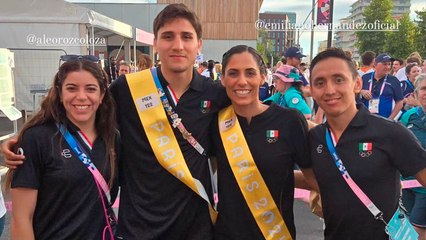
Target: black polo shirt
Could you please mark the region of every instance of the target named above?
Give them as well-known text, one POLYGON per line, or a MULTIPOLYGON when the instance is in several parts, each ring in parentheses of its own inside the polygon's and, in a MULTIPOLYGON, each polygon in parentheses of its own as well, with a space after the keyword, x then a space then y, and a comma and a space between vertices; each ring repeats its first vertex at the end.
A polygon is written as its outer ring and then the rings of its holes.
MULTIPOLYGON (((85 165, 80 161, 59 132, 55 124, 51 122, 30 128, 24 133, 20 146, 23 150, 27 160, 15 172, 12 182, 11 188, 28 188, 38 190, 37 202, 33 219, 34 234, 36 239, 102 239, 103 230, 106 225, 103 207, 95 181, 92 175, 85 165)), ((69 122, 67 125, 69 130, 81 144, 89 155, 92 161, 108 183, 110 179, 110 166, 105 160, 106 149, 104 142, 98 137, 93 144, 92 151, 88 149, 76 132, 78 128, 69 122)), ((116 189, 110 193, 116 196, 116 189)))
MULTIPOLYGON (((359 104, 357 113, 341 136, 336 146, 336 150, 348 172, 355 182, 382 212, 386 221, 390 219, 397 207, 400 194, 400 173, 405 176, 414 175, 426 167, 426 153, 419 144, 412 133, 399 123, 369 113, 366 108, 359 104), (365 151, 359 146, 365 143, 372 143, 372 151, 365 151)), ((373 216, 352 191, 342 177, 331 156, 326 145, 325 134, 327 123, 318 126, 311 130, 309 136, 314 171, 320 188, 326 227, 324 235, 326 240, 355 239, 363 240, 368 239, 389 239, 384 230, 385 224, 379 220, 375 220, 373 216)))
MULTIPOLYGON (((142 126, 127 83, 125 77, 121 77, 111 85, 111 91, 117 104, 117 120, 120 127, 122 142, 122 150, 120 170, 121 195, 119 212, 118 235, 126 239, 212 239, 212 226, 206 202, 183 183, 172 175, 159 164, 148 141, 146 134, 142 126)), ((188 89, 181 97, 178 103, 174 108, 186 128, 209 153, 211 146, 210 135, 210 125, 214 115, 223 107, 229 105, 229 100, 223 87, 219 83, 201 76, 194 70, 193 78, 188 89), (206 108, 202 107, 206 100, 211 104, 206 108)), ((194 178, 200 180, 206 189, 207 193, 211 195, 211 184, 208 167, 207 157, 200 154, 184 139, 179 131, 173 128, 176 137, 188 167, 194 178)), ((168 84, 161 73, 161 69, 156 69, 164 90, 168 84)), ((169 92, 165 90, 169 102, 173 105, 169 92)))
MULTIPOLYGON (((310 168, 311 164, 307 138, 307 124, 305 118, 297 110, 280 107, 273 103, 265 112, 252 118, 249 125, 246 118, 238 116, 240 125, 255 162, 293 238, 296 237, 293 212, 294 190, 294 182, 293 167, 296 162, 302 168, 310 168), (274 138, 267 138, 270 130, 277 131, 278 137, 274 138)), ((214 136, 217 153, 218 164, 219 216, 215 228, 215 239, 234 239, 243 240, 264 239, 262 234, 244 198, 228 162, 218 130, 216 120, 216 130, 214 136)))

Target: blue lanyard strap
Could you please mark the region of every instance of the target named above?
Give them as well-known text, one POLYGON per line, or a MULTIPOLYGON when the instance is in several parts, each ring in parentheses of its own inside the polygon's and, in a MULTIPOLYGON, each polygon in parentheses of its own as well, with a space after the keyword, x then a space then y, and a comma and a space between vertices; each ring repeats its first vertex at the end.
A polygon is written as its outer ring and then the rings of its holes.
POLYGON ((288 107, 285 99, 284 94, 281 94, 280 98, 279 99, 279 105, 283 107, 288 107))
POLYGON ((335 148, 335 144, 332 140, 331 134, 329 129, 327 127, 326 129, 326 143, 329 151, 334 160, 335 164, 342 176, 345 181, 354 193, 365 206, 372 214, 375 218, 383 221, 384 222, 383 218, 383 214, 374 204, 368 197, 359 187, 350 176, 343 163, 341 159, 338 155, 335 148))
POLYGON ((406 81, 408 86, 412 89, 414 90, 415 88, 411 81, 408 79, 406 81))
POLYGON ((89 156, 84 150, 82 146, 77 142, 74 136, 72 136, 70 132, 66 129, 65 129, 64 125, 59 125, 58 123, 58 128, 64 137, 66 141, 68 144, 78 157, 78 158, 87 168, 91 173, 95 180, 97 184, 99 184, 102 189, 104 192, 109 202, 111 201, 110 193, 107 185, 105 180, 91 160, 89 156))
POLYGON ((326 143, 329 151, 333 159, 336 166, 337 167, 344 178, 350 178, 349 174, 343 164, 335 149, 335 144, 332 140, 330 132, 328 128, 326 128, 326 143))

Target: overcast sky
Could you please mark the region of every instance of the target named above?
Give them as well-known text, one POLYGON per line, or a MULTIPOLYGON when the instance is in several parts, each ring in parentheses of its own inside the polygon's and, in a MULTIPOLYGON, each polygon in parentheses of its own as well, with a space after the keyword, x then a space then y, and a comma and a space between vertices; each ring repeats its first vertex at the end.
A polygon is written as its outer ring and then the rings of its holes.
MULTIPOLYGON (((311 10, 312 6, 312 0, 289 0, 285 1, 281 0, 264 0, 261 8, 260 12, 271 11, 280 12, 278 11, 287 12, 296 12, 297 19, 296 23, 299 24, 303 23, 304 20, 311 10)), ((349 16, 350 5, 357 1, 355 0, 334 0, 334 23, 338 23, 339 19, 349 16)), ((303 50, 304 54, 309 54, 310 50, 310 32, 303 32, 300 37, 300 43, 303 50)), ((426 0, 411 0, 411 18, 415 17, 414 11, 417 10, 426 9, 426 0)), ((314 33, 314 55, 316 54, 318 47, 318 42, 327 38, 327 33, 319 31, 314 33)), ((311 18, 309 16, 309 21, 311 18)))

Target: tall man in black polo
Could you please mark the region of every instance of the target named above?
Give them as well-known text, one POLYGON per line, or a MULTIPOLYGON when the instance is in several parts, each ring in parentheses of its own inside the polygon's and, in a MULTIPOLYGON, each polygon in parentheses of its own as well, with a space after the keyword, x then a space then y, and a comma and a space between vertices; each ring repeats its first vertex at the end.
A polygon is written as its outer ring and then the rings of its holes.
MULTIPOLYGON (((149 141, 147 131, 142 128, 138 113, 130 92, 129 75, 118 79, 111 85, 111 91, 117 103, 117 120, 120 127, 122 142, 122 154, 120 158, 120 183, 122 187, 118 225, 118 234, 125 239, 168 239, 188 239, 205 240, 212 239, 212 225, 207 202, 164 168, 157 159, 152 146, 158 143, 149 141)), ((160 83, 173 110, 178 116, 185 127, 208 153, 210 152, 210 125, 217 111, 230 103, 220 83, 200 76, 193 67, 197 54, 201 51, 202 43, 202 33, 201 24, 196 15, 183 4, 171 4, 161 11, 154 20, 154 47, 161 61, 161 67, 156 69, 160 83)), ((192 176, 200 181, 211 198, 211 184, 208 165, 208 156, 200 154, 188 141, 177 128, 172 128, 186 164, 192 176)))
POLYGON ((311 130, 309 136, 314 171, 320 188, 326 227, 324 232, 326 240, 339 240, 343 239, 360 240, 370 239, 379 240, 388 240, 389 236, 385 232, 385 225, 382 221, 377 220, 351 189, 346 180, 351 178, 359 187, 383 213, 384 220, 388 221, 397 209, 400 196, 400 173, 404 176, 414 175, 422 185, 426 187, 426 153, 410 132, 397 122, 385 119, 370 113, 362 104, 356 105, 355 96, 361 89, 362 84, 355 67, 352 62, 341 49, 329 49, 315 56, 311 64, 311 92, 313 97, 324 111, 327 118, 327 122, 316 127, 311 130), (332 145, 343 164, 344 168, 338 168, 334 158, 330 154, 333 150, 332 145), (341 170, 345 168, 351 177, 343 177, 341 170), (326 142, 326 134, 328 130, 330 138, 326 142))
MULTIPOLYGON (((150 142, 138 116, 138 107, 134 105, 129 82, 130 75, 120 77, 109 87, 117 105, 117 120, 120 127, 122 148, 119 161, 119 173, 121 189, 118 223, 118 239, 133 240, 182 240, 186 239, 197 240, 208 240, 213 239, 213 231, 212 222, 207 202, 162 166, 157 159, 152 146, 159 142, 150 142)), ((161 67, 154 70, 158 76, 161 87, 171 106, 185 127, 204 149, 206 154, 200 154, 182 134, 177 128, 172 128, 185 162, 193 178, 198 179, 205 189, 212 203, 211 179, 209 174, 208 155, 210 151, 211 141, 210 137, 211 133, 210 125, 216 112, 230 104, 225 91, 219 82, 203 77, 196 72, 193 67, 196 57, 202 46, 202 31, 201 24, 195 13, 182 4, 170 4, 159 13, 154 21, 154 47, 161 61, 161 67)), ((10 165, 20 165, 22 161, 14 162, 14 159, 23 159, 22 156, 15 155, 7 149, 17 140, 1 145, 10 165)), ((170 115, 167 119, 171 122, 170 115)))

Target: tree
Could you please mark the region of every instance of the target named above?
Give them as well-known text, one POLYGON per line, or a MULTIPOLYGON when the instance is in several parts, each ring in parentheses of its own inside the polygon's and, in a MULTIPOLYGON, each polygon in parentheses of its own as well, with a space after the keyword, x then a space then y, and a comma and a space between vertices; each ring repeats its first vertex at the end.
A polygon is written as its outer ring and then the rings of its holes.
POLYGON ((392 57, 404 59, 411 53, 415 50, 414 46, 415 24, 411 21, 408 13, 403 15, 399 21, 395 21, 398 25, 397 31, 393 31, 388 33, 388 35, 386 39, 385 52, 389 53, 392 57))
POLYGON ((383 31, 380 31, 381 29, 373 29, 377 27, 376 23, 388 23, 392 22, 391 11, 392 13, 393 4, 392 0, 372 0, 369 6, 365 7, 363 14, 365 23, 369 31, 356 31, 357 39, 356 45, 361 53, 368 50, 378 53, 384 52, 385 45, 387 32, 383 31), (374 30, 379 30, 375 32, 374 30))
POLYGON ((267 32, 263 30, 259 30, 259 37, 256 46, 257 51, 258 51, 266 63, 270 63, 271 56, 273 56, 275 60, 276 59, 273 50, 274 44, 272 40, 267 38, 267 32))
POLYGON ((418 20, 416 20, 417 26, 415 27, 414 46, 415 50, 419 52, 422 57, 425 58, 426 56, 426 10, 422 10, 424 11, 416 11, 417 17, 418 20))

